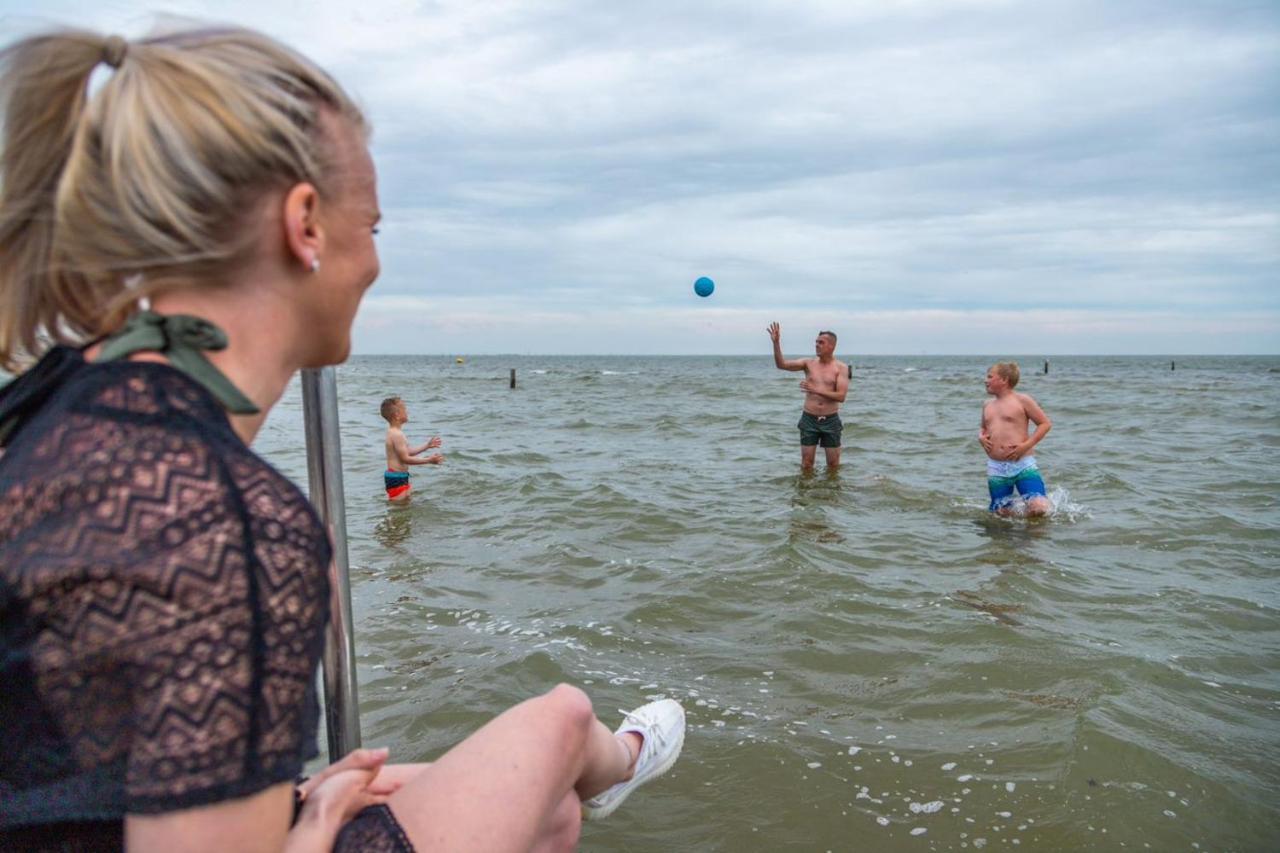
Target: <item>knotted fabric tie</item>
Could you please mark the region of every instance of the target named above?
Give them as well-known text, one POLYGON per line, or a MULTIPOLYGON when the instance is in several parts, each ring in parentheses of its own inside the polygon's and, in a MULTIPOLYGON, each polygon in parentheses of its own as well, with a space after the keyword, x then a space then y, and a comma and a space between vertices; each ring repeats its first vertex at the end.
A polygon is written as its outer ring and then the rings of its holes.
POLYGON ((144 309, 133 315, 119 331, 105 340, 96 361, 103 362, 125 358, 137 352, 149 351, 164 354, 171 365, 202 385, 230 414, 259 414, 259 408, 227 379, 205 356, 203 351, 220 351, 228 345, 227 336, 219 327, 201 318, 189 315, 161 315, 144 309))

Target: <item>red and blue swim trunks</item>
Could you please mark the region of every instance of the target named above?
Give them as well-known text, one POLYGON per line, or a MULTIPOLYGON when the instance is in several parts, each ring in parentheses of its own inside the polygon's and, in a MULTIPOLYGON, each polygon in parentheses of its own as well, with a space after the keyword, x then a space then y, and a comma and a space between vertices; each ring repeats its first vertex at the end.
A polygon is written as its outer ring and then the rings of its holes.
POLYGON ((384 472, 384 479, 386 492, 388 499, 394 500, 402 497, 408 494, 411 488, 410 483, 410 476, 408 472, 399 472, 388 470, 384 472))

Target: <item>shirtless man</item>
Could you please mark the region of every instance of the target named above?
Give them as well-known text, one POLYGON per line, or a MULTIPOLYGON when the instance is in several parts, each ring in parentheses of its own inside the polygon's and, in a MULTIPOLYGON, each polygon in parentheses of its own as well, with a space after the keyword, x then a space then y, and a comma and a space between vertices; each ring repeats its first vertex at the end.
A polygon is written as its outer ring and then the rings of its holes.
POLYGON ((833 331, 820 331, 815 341, 815 358, 788 360, 783 357, 780 341, 780 325, 774 321, 767 330, 772 340, 776 368, 783 370, 806 372, 806 377, 799 385, 806 393, 803 412, 798 424, 801 440, 801 461, 803 470, 811 470, 814 465, 817 446, 821 445, 824 449, 828 470, 834 470, 840 465, 842 423, 838 413, 840 404, 845 401, 849 385, 850 371, 848 366, 833 357, 837 339, 833 331))
POLYGON ((979 440, 988 456, 988 482, 991 499, 990 510, 1004 516, 1011 515, 1014 490, 1023 497, 1027 516, 1042 516, 1048 513, 1050 506, 1044 484, 1031 451, 1051 430, 1051 422, 1036 402, 1028 395, 1014 391, 1020 376, 1018 365, 1013 362, 1002 362, 992 366, 986 374, 986 392, 995 397, 983 405, 979 440), (1037 425, 1033 435, 1027 435, 1029 423, 1037 425))
POLYGON ((443 440, 436 435, 420 447, 410 448, 401 427, 409 420, 405 403, 398 396, 385 398, 381 404, 380 411, 382 416, 388 423, 385 444, 387 468, 384 474, 384 482, 388 499, 392 501, 404 501, 408 499, 411 491, 409 480, 408 465, 441 464, 445 457, 438 453, 428 457, 420 457, 421 452, 441 446, 443 440))

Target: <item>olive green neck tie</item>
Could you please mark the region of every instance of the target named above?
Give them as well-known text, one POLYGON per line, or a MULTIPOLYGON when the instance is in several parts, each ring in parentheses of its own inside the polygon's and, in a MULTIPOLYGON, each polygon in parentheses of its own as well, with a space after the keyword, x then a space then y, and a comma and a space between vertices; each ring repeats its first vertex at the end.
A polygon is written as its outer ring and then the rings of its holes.
POLYGON ((228 345, 227 336, 219 327, 203 319, 189 315, 161 315, 148 310, 142 310, 133 315, 120 330, 105 340, 96 361, 103 362, 121 359, 138 352, 149 351, 164 354, 171 365, 201 385, 231 413, 242 415, 259 413, 260 409, 205 357, 203 350, 220 351, 228 345))

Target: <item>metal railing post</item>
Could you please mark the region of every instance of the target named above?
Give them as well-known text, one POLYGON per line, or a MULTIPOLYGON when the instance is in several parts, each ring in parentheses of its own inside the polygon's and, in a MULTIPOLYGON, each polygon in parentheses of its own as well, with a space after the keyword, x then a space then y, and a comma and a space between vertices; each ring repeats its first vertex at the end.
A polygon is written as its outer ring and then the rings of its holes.
POLYGON ((324 706, 330 761, 335 761, 361 744, 343 484, 335 367, 303 370, 301 375, 310 497, 331 537, 334 552, 333 605, 326 633, 323 661, 324 706))

